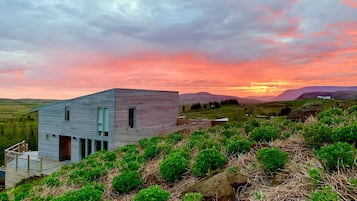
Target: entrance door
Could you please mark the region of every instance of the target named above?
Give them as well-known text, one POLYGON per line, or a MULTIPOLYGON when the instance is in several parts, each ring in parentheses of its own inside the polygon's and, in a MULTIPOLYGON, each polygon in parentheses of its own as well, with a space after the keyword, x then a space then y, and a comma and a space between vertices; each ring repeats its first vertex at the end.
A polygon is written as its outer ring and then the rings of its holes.
POLYGON ((62 161, 67 160, 71 160, 71 137, 65 136, 59 136, 59 160, 62 161))

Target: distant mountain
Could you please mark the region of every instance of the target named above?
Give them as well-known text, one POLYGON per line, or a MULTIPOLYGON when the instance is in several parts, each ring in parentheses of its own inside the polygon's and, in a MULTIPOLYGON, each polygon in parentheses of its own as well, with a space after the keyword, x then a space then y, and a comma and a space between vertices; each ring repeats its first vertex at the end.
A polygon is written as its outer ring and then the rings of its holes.
POLYGON ((276 96, 247 96, 249 97, 244 97, 245 99, 249 99, 258 100, 264 102, 268 102, 273 101, 276 96))
POLYGON ((319 91, 321 92, 314 92, 304 93, 297 98, 298 99, 313 99, 318 97, 316 96, 332 96, 330 97, 336 99, 349 100, 357 100, 357 91, 345 91, 327 92, 323 92, 319 91))
POLYGON ((346 91, 357 91, 357 86, 346 87, 336 86, 308 86, 310 87, 305 87, 297 89, 287 90, 273 99, 273 101, 281 101, 294 100, 298 98, 300 96, 305 93, 316 92, 327 92, 346 91))
POLYGON ((200 102, 201 103, 206 103, 210 102, 219 101, 230 99, 236 99, 240 102, 238 103, 260 103, 263 101, 258 100, 242 98, 233 96, 221 95, 217 95, 206 92, 198 92, 200 93, 196 93, 180 94, 179 96, 180 104, 191 104, 200 102))

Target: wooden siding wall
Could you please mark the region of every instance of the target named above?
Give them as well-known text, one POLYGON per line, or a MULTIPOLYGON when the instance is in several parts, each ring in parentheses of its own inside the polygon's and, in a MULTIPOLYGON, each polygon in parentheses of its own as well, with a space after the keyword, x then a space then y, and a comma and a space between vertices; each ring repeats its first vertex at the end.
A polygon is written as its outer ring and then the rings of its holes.
POLYGON ((107 91, 98 93, 58 103, 43 107, 39 109, 39 155, 48 158, 59 160, 59 137, 60 135, 72 137, 71 142, 71 162, 76 162, 80 160, 80 148, 79 146, 80 138, 92 139, 92 149, 95 150, 94 140, 103 140, 108 141, 108 149, 114 149, 115 145, 114 141, 115 137, 115 128, 114 124, 115 116, 115 90, 109 90, 107 91), (99 136, 97 132, 97 108, 104 107, 108 108, 109 114, 109 136, 99 136), (68 107, 70 111, 70 120, 65 122, 65 107, 68 107), (46 139, 46 135, 48 135, 48 139, 46 139))
POLYGON ((153 136, 161 130, 171 130, 176 127, 179 107, 179 100, 177 92, 156 91, 140 90, 134 90, 116 89, 116 130, 115 145, 118 146, 134 143, 143 138, 148 138, 153 136), (135 108, 135 128, 129 128, 129 108, 135 108))

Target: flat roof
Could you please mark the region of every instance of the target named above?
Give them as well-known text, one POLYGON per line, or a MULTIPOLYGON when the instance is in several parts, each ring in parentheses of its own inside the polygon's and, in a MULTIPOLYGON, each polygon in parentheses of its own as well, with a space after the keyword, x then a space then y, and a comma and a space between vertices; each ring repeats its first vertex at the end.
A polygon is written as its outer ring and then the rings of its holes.
POLYGON ((177 91, 169 91, 161 90, 143 89, 137 89, 119 88, 114 88, 110 89, 93 93, 77 97, 65 100, 56 101, 56 102, 50 104, 35 108, 31 109, 30 112, 34 112, 40 110, 38 109, 50 106, 67 102, 83 98, 88 97, 90 96, 99 94, 104 93, 111 91, 134 91, 151 92, 156 92, 173 93, 180 93, 177 91))

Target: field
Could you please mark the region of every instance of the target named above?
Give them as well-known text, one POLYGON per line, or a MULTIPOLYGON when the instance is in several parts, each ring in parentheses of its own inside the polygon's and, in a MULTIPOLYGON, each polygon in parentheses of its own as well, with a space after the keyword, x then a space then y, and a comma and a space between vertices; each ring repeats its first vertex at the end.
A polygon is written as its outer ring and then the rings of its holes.
POLYGON ((307 100, 301 101, 270 103, 259 105, 225 106, 215 109, 204 109, 182 112, 181 116, 206 118, 229 117, 231 122, 224 125, 188 132, 173 133, 165 137, 157 136, 150 139, 143 139, 136 144, 120 147, 113 151, 94 153, 87 158, 76 164, 65 166, 50 176, 25 182, 6 192, 0 193, 0 200, 156 200, 160 201, 173 200, 195 201, 204 200, 301 200, 322 201, 357 200, 357 157, 356 153, 357 133, 357 104, 352 101, 324 101, 307 100), (269 119, 255 118, 255 116, 275 116, 269 119), (291 108, 290 114, 281 115, 287 111, 287 107, 291 108))
POLYGON ((0 99, 0 166, 3 165, 3 159, 4 155, 3 153, 4 149, 23 140, 29 142, 30 149, 35 150, 37 149, 37 113, 35 112, 30 113, 31 108, 32 109, 51 102, 53 101, 48 100, 42 100, 22 99, 18 100, 4 99, 0 99))

